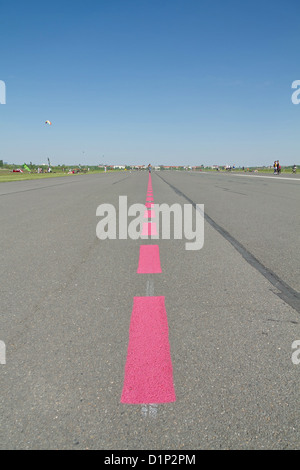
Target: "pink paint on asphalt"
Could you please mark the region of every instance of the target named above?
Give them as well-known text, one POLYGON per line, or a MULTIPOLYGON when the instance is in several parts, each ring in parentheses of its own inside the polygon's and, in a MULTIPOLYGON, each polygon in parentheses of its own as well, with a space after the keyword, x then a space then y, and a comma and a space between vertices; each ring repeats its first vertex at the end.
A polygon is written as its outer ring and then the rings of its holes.
POLYGON ((154 222, 147 222, 143 223, 143 224, 141 236, 154 235, 154 236, 157 235, 156 223, 154 222))
POLYGON ((139 263, 137 273, 162 273, 161 267, 159 251, 159 245, 141 245, 140 248, 139 263))
POLYGON ((121 399, 121 403, 133 404, 162 403, 174 402, 176 399, 173 380, 173 373, 168 334, 168 325, 164 297, 134 297, 134 301, 129 332, 129 340, 123 388, 121 399))
POLYGON ((149 202, 149 203, 146 202, 145 206, 146 208, 150 208, 154 206, 154 204, 149 202))
POLYGON ((155 218, 155 211, 150 209, 147 209, 144 213, 144 218, 147 218, 152 219, 150 218, 155 218))

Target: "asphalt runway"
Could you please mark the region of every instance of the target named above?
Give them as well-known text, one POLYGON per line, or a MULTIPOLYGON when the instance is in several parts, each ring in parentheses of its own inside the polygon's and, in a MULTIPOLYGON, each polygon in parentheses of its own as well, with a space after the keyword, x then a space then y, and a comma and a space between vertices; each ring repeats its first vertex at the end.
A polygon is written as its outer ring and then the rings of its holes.
MULTIPOLYGON (((48 180, 1 183, 0 188, 1 293, 0 338, 6 348, 5 363, 0 364, 0 449, 186 450, 215 449, 300 449, 299 379, 300 365, 292 362, 293 342, 300 340, 299 269, 299 225, 300 179, 297 174, 286 178, 228 173, 161 172, 152 172, 152 185, 155 204, 204 204, 204 244, 202 250, 186 251, 186 239, 124 239, 100 240, 96 235, 98 205, 111 204, 119 217, 119 196, 127 196, 128 204, 145 203, 149 178, 146 172, 111 173, 96 175, 77 175, 48 180), (175 397, 163 403, 123 403, 121 399, 132 331, 131 320, 135 298, 142 298, 143 313, 150 298, 164 298, 175 397), (140 245, 159 246, 161 273, 138 273, 140 245)), ((152 330, 146 327, 147 342, 152 340, 152 330)), ((164 381, 159 362, 154 365, 164 381)))

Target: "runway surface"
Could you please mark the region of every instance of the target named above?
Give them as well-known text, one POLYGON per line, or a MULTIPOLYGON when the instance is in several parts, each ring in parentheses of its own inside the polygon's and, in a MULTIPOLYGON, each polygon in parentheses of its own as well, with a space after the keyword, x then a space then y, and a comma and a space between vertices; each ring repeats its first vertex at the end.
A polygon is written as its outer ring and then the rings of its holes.
POLYGON ((229 173, 161 171, 151 173, 151 181, 147 172, 131 172, 61 177, 56 179, 7 183, 0 184, 1 301, 0 314, 0 340, 6 347, 5 363, 0 364, 0 449, 103 449, 107 450, 300 449, 299 379, 300 365, 292 361, 293 343, 300 338, 299 213, 300 179, 297 174, 286 178, 229 173), (204 204, 204 246, 199 250, 186 250, 186 239, 152 238, 100 240, 95 233, 100 218, 95 215, 100 204, 112 204, 119 218, 119 196, 127 196, 128 207, 137 203, 148 205, 149 213, 154 212, 151 204, 188 205, 204 204))

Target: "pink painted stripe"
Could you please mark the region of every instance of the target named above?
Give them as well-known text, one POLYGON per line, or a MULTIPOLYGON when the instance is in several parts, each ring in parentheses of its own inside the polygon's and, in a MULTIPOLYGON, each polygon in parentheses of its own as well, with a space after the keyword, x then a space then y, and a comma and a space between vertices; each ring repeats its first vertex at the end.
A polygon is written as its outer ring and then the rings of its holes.
POLYGON ((137 273, 160 273, 162 272, 160 260, 159 249, 159 245, 140 245, 139 263, 137 273))
POLYGON ((150 209, 147 209, 144 213, 144 218, 155 218, 155 211, 150 209))
POLYGON ((141 235, 143 236, 152 235, 157 235, 156 223, 154 222, 144 222, 143 224, 142 231, 141 235))
POLYGON ((152 297, 134 297, 134 301, 129 332, 129 340, 123 388, 121 398, 121 403, 133 404, 162 403, 174 402, 176 399, 173 380, 173 373, 168 334, 168 324, 164 297, 152 297))
POLYGON ((154 204, 152 203, 148 203, 146 202, 145 206, 146 208, 150 208, 154 206, 154 204))

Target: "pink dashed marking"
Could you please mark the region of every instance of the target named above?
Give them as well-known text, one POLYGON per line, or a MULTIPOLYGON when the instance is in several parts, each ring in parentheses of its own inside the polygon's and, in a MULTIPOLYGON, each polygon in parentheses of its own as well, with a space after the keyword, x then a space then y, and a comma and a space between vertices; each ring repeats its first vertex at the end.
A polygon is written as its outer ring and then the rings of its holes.
POLYGON ((150 218, 148 219, 155 218, 155 211, 150 209, 149 209, 145 211, 144 214, 144 218, 150 218))
POLYGON ((121 397, 121 403, 134 404, 161 403, 174 402, 176 399, 173 380, 173 373, 168 334, 168 324, 165 306, 165 297, 134 297, 134 301, 129 332, 129 340, 123 389, 121 397))
POLYGON ((157 235, 156 223, 154 222, 147 222, 143 223, 143 224, 141 236, 154 235, 154 236, 157 235))
POLYGON ((139 263, 137 273, 162 273, 161 267, 159 251, 159 245, 141 245, 140 248, 139 263))

